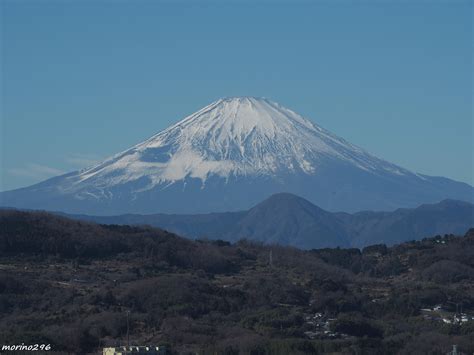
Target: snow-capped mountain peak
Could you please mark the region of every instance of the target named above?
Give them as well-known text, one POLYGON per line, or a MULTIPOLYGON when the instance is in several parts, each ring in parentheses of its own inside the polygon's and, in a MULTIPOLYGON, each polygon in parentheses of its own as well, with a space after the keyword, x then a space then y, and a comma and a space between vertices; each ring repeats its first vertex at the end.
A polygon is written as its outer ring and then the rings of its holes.
POLYGON ((363 209, 390 209, 400 207, 410 207, 447 198, 472 200, 472 187, 445 179, 418 175, 374 156, 324 129, 293 111, 265 98, 245 97, 232 97, 218 100, 144 141, 90 168, 53 178, 27 188, 0 193, 1 204, 12 207, 48 209, 79 213, 105 214, 124 213, 154 213, 158 212, 185 213, 244 210, 277 192, 289 192, 299 195, 328 210, 356 211, 363 209))
POLYGON ((199 179, 204 183, 211 175, 227 178, 231 176, 259 176, 263 175, 276 176, 282 172, 299 172, 312 174, 316 172, 320 163, 328 159, 338 159, 367 170, 390 169, 406 172, 374 157, 360 149, 337 137, 294 112, 268 99, 251 97, 232 97, 218 100, 207 106, 147 140, 116 156, 90 169, 83 171, 78 178, 78 182, 93 182, 99 179, 102 187, 105 180, 111 185, 146 178, 149 182, 139 190, 153 188, 156 184, 171 183, 190 177, 199 179))

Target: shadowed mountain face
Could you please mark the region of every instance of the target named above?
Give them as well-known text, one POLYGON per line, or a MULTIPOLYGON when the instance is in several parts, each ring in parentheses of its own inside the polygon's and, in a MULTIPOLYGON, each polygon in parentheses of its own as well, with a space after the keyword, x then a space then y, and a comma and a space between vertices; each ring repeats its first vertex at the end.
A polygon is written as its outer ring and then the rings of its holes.
POLYGON ((416 240, 430 235, 458 233, 474 226, 474 205, 462 201, 450 200, 445 200, 436 204, 426 204, 414 209, 401 209, 391 212, 362 212, 351 215, 345 214, 338 215, 350 229, 352 244, 358 246, 363 246, 372 244, 383 243, 390 245, 409 240, 416 240))
POLYGON ((100 215, 131 213, 149 214, 158 212, 186 214, 246 210, 275 193, 286 192, 301 196, 329 211, 391 210, 402 207, 412 207, 449 198, 468 201, 474 201, 474 187, 443 178, 420 175, 379 158, 333 134, 285 107, 266 99, 247 97, 239 97, 218 100, 145 141, 90 168, 53 178, 30 187, 0 193, 0 206, 41 209, 100 215))
POLYGON ((77 215, 71 217, 107 224, 147 224, 165 229, 190 238, 205 238, 235 241, 245 238, 256 241, 289 245, 305 249, 332 247, 338 246, 343 247, 362 247, 373 244, 382 243, 390 245, 409 240, 417 240, 430 235, 443 234, 460 234, 474 226, 474 206, 466 202, 451 200, 445 200, 437 204, 423 205, 413 209, 400 209, 390 212, 331 213, 320 208, 300 197, 286 193, 274 195, 247 211, 193 215, 168 215, 164 214, 146 215, 96 216, 81 216, 77 215))
POLYGON ((333 214, 322 209, 301 198, 291 194, 284 193, 274 195, 248 211, 226 234, 227 238, 237 240, 241 238, 245 238, 283 245, 289 245, 301 248, 308 248, 346 246, 350 245, 343 223, 333 214))

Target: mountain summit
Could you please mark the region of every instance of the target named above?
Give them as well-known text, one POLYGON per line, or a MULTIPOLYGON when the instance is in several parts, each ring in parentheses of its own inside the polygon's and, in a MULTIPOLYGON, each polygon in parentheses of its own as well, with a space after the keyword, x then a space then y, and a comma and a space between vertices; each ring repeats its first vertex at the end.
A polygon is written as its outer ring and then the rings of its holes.
POLYGON ((238 97, 218 100, 149 139, 91 169, 79 173, 79 182, 89 181, 96 185, 109 187, 143 178, 148 179, 141 189, 150 189, 157 185, 173 183, 189 178, 196 178, 204 185, 207 179, 214 176, 228 179, 232 177, 267 176, 278 178, 278 174, 295 173, 313 174, 324 161, 331 160, 342 161, 368 171, 389 171, 401 174, 411 174, 407 170, 400 168, 376 158, 316 125, 294 112, 266 99, 249 97, 238 97), (120 175, 115 174, 120 169, 120 175))
POLYGON ((51 179, 31 187, 0 193, 0 201, 4 206, 61 210, 67 212, 105 214, 134 212, 141 213, 163 212, 190 213, 245 209, 276 192, 291 192, 302 196, 326 209, 352 211, 364 209, 389 209, 412 206, 448 198, 472 201, 474 189, 468 185, 441 178, 435 178, 417 174, 378 158, 320 127, 296 113, 268 99, 249 97, 231 97, 214 102, 145 141, 90 168, 51 179))

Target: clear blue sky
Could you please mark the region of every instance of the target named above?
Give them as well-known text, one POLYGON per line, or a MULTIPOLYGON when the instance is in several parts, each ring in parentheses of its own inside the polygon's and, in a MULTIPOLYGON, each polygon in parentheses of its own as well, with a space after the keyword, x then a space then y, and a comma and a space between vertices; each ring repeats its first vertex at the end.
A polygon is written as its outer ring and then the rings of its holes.
POLYGON ((132 146, 212 101, 225 96, 266 96, 304 115, 324 127, 382 158, 424 174, 444 176, 474 184, 473 176, 472 47, 473 40, 472 23, 473 6, 471 1, 232 1, 25 1, 1 0, 2 46, 1 190, 26 186, 62 172, 72 171, 132 146))

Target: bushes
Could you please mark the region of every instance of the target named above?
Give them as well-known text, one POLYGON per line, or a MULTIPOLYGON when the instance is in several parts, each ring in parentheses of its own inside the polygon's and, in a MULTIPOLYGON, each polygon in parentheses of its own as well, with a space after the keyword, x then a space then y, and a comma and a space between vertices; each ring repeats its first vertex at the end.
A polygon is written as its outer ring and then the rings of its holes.
POLYGON ((287 279, 275 274, 274 275, 264 276, 257 278, 251 278, 247 280, 243 286, 247 293, 250 304, 256 307, 263 306, 270 306, 278 304, 305 305, 309 303, 309 295, 302 286, 295 285, 287 279))
POLYGON ((212 285, 200 278, 189 275, 166 275, 161 277, 137 281, 128 285, 120 299, 127 307, 139 312, 146 312, 153 310, 160 313, 164 316, 169 315, 187 315, 191 317, 199 317, 214 311, 224 314, 237 311, 243 306, 245 300, 242 293, 236 291, 220 289, 212 285))
POLYGON ((234 248, 227 248, 229 243, 221 242, 197 243, 181 238, 162 230, 145 227, 136 227, 112 225, 99 225, 91 223, 71 220, 62 217, 40 212, 26 212, 3 210, 0 213, 0 255, 24 255, 55 256, 66 259, 98 259, 114 257, 119 254, 127 253, 139 258, 151 258, 156 263, 164 263, 181 268, 200 269, 210 273, 229 273, 238 271, 237 262, 241 260, 244 255, 234 248))
POLYGON ((461 264, 455 261, 447 260, 441 260, 428 267, 422 271, 422 278, 426 280, 431 281, 442 284, 447 283, 452 283, 459 282, 465 280, 474 280, 474 268, 461 264))
POLYGON ((0 294, 11 294, 11 293, 15 294, 22 293, 25 289, 25 285, 17 278, 1 273, 0 276, 0 294))
POLYGON ((337 318, 337 320, 331 324, 331 329, 335 332, 342 333, 358 337, 363 337, 380 338, 383 336, 383 332, 375 322, 363 317, 359 314, 346 314, 337 318))
POLYGON ((99 225, 71 220, 61 217, 39 212, 4 211, 0 211, 0 223, 2 227, 0 231, 0 253, 14 255, 23 254, 40 255, 44 256, 51 255, 63 258, 75 258, 86 257, 90 258, 105 257, 129 250, 123 242, 121 234, 112 231, 99 225))

